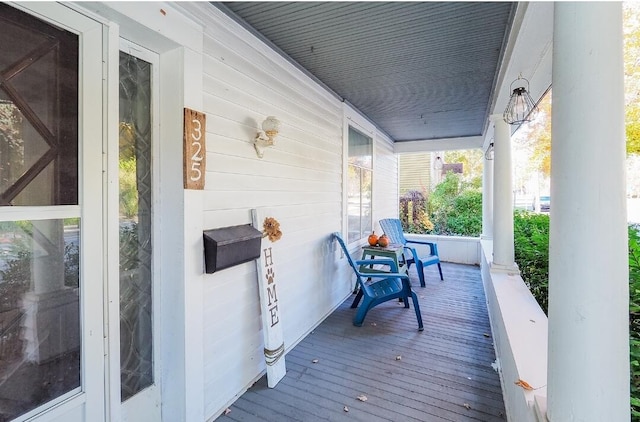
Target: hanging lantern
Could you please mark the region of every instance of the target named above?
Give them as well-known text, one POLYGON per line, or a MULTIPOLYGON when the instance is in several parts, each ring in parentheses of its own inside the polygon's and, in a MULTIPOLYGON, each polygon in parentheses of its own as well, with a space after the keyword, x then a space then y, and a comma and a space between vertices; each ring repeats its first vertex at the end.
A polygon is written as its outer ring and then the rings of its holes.
POLYGON ((519 76, 511 85, 512 93, 507 106, 503 114, 503 120, 509 124, 516 125, 531 121, 535 116, 537 108, 529 93, 529 81, 519 76))
POLYGON ((490 142, 489 146, 485 152, 485 159, 489 161, 494 159, 494 142, 490 142))

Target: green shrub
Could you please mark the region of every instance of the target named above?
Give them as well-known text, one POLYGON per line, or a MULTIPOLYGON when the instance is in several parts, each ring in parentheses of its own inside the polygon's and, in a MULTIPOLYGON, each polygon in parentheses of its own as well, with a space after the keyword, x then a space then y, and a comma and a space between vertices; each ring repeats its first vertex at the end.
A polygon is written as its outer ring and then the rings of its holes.
MULTIPOLYGON (((549 232, 549 217, 545 214, 534 214, 526 212, 515 212, 514 220, 515 258, 525 282, 542 308, 547 314, 548 302, 548 254, 549 232)), ((632 422, 640 422, 640 242, 639 225, 630 225, 628 230, 629 280, 629 321, 630 365, 631 376, 630 383, 631 396, 630 401, 632 422)))
POLYGON ((640 226, 636 225, 630 225, 628 230, 629 248, 629 284, 630 306, 629 317, 630 331, 631 396, 631 407, 632 421, 640 421, 640 233, 639 235, 640 226))
POLYGON ((429 197, 429 212, 431 220, 434 225, 433 233, 438 234, 449 234, 447 223, 449 213, 452 211, 454 199, 460 193, 460 183, 459 176, 449 171, 445 177, 435 188, 429 197))
POLYGON ((427 233, 433 229, 433 225, 429 219, 427 213, 427 203, 424 194, 419 191, 413 190, 400 197, 400 218, 404 231, 410 233, 427 233))
POLYGON ((476 183, 470 183, 462 181, 459 175, 449 171, 442 182, 438 184, 429 198, 429 208, 432 221, 434 225, 433 233, 445 235, 474 236, 480 236, 482 229, 482 193, 476 183))
POLYGON ((452 234, 464 236, 479 236, 482 232, 482 193, 477 190, 465 190, 453 199, 453 206, 447 218, 447 231, 452 234))
POLYGON ((521 272, 522 278, 546 314, 548 309, 549 243, 549 216, 545 214, 539 214, 523 211, 515 211, 514 216, 514 232, 515 260, 521 272))

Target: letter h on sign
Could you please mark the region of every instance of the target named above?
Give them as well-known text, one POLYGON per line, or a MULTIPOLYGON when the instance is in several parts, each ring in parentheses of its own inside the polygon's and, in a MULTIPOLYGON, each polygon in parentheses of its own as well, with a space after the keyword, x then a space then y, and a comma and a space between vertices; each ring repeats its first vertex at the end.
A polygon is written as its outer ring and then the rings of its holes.
POLYGON ((264 250, 265 266, 267 269, 265 276, 267 283, 266 289, 267 297, 267 306, 271 321, 271 327, 275 326, 279 321, 277 301, 278 302, 276 290, 275 275, 273 268, 272 249, 268 248, 264 250))

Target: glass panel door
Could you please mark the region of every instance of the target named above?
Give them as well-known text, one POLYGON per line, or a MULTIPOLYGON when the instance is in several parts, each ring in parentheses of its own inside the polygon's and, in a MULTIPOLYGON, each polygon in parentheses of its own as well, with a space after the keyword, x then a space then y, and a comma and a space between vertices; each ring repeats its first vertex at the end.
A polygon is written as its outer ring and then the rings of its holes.
POLYGON ((153 384, 153 323, 152 254, 152 186, 151 163, 152 156, 151 93, 151 64, 125 52, 120 52, 120 125, 119 162, 120 258, 120 322, 121 368, 121 397, 123 401, 153 384))
POLYGON ((156 153, 157 124, 153 115, 157 107, 157 84, 158 56, 133 43, 122 40, 119 61, 119 215, 118 223, 119 241, 120 361, 122 420, 139 422, 160 420, 160 391, 157 380, 159 371, 157 355, 158 345, 158 294, 159 276, 158 265, 154 258, 156 251, 154 245, 157 227, 154 223, 155 207, 156 174, 153 169, 156 153))
POLYGON ((57 4, 25 6, 68 28, 83 28, 74 33, 6 4, 0 3, 0 205, 0 420, 23 420, 46 415, 49 408, 73 410, 76 416, 67 420, 103 420, 104 412, 87 411, 104 403, 104 373, 89 368, 101 367, 105 360, 102 345, 102 273, 100 264, 84 253, 89 250, 96 256, 102 257, 100 232, 93 229, 101 220, 101 166, 101 129, 101 112, 79 107, 81 97, 101 104, 101 74, 80 74, 79 69, 101 69, 101 25, 57 4), (98 127, 98 136, 81 148, 81 141, 90 137, 79 128, 98 127), (90 198, 82 192, 99 192, 90 198), (88 266, 94 271, 89 279, 88 266))
POLYGON ((0 57, 0 206, 41 206, 76 205, 65 210, 66 218, 50 219, 26 219, 0 222, 0 420, 11 420, 79 388, 81 384, 79 252, 80 226, 78 200, 78 36, 59 29, 6 5, 0 5, 0 42, 3 52, 0 57))

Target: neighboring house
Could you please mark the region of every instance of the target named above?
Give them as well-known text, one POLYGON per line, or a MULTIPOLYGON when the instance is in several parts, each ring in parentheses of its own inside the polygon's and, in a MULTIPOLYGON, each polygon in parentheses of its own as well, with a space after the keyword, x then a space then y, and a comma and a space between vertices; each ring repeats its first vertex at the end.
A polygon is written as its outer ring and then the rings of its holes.
MULTIPOLYGON (((512 259, 510 127, 501 119, 510 92, 508 84, 524 71, 539 97, 551 84, 552 45, 562 51, 552 70, 560 119, 553 131, 569 142, 558 143, 552 229, 553 275, 562 279, 550 342, 569 338, 573 341, 550 347, 549 411, 561 415, 553 420, 566 420, 564 411, 592 411, 594 405, 612 419, 594 412, 594 420, 622 420, 620 378, 628 384, 628 370, 619 328, 624 319, 623 250, 616 210, 618 189, 615 169, 621 168, 623 154, 604 154, 594 139, 609 139, 606 151, 618 148, 617 76, 590 70, 600 63, 616 70, 619 26, 615 6, 491 3, 487 7, 504 8, 510 25, 499 33, 500 48, 492 48, 496 68, 488 76, 476 70, 484 65, 483 57, 468 58, 469 26, 484 24, 485 33, 498 23, 465 14, 457 48, 464 59, 464 79, 455 79, 454 87, 461 95, 441 89, 446 81, 434 80, 424 92, 401 91, 403 97, 429 97, 438 100, 427 113, 447 123, 442 133, 396 139, 209 2, 57 2, 0 3, 0 241, 3 254, 0 420, 77 422, 136 421, 199 422, 215 418, 266 371, 265 350, 255 261, 205 273, 203 231, 251 224, 254 208, 279 220, 282 237, 273 251, 277 280, 278 321, 282 325, 284 350, 291 349, 351 294, 353 284, 344 259, 329 237, 332 232, 342 232, 355 252, 379 219, 398 216, 398 153, 487 147, 496 133, 495 161, 485 168, 485 186, 492 186, 491 194, 484 195, 483 277, 489 287, 493 274, 509 289, 518 274, 512 259), (281 122, 275 146, 253 149, 257 133, 269 115, 281 122), (585 46, 602 45, 611 57, 570 52, 585 46), (594 192, 615 196, 603 207, 574 206, 597 203, 594 192), (479 114, 466 120, 455 113, 480 104, 479 114), (602 34, 574 27, 586 21, 603 28, 602 34), (597 396, 582 376, 592 376, 602 387, 597 396), (567 106, 560 100, 579 90, 581 100, 567 106), (613 170, 592 179, 596 163, 613 170), (576 220, 570 211, 579 207, 588 218, 576 220), (554 7, 556 24, 562 30, 551 40, 554 7), (583 104, 599 116, 577 114, 583 104), (592 189, 581 192, 573 188, 587 182, 592 189), (609 224, 590 224, 605 214, 609 224), (578 149, 573 135, 583 128, 578 149), (592 252, 578 247, 600 243, 592 252), (586 88, 579 84, 595 73, 586 88), (490 87, 481 98, 478 86, 490 87), (589 125, 602 124, 604 134, 589 125)), ((524 392, 510 379, 517 364, 501 357, 505 395, 517 396, 520 406, 507 411, 520 422, 519 414, 532 414, 533 392, 524 392)), ((521 337, 495 335, 499 354, 521 337)), ((420 64, 420 70, 439 64, 441 50, 420 64)), ((491 307, 504 298, 500 292, 488 295, 491 307)), ((517 333, 534 323, 518 319, 517 333)), ((399 131, 423 114, 409 115, 399 131)), ((493 308, 492 323, 501 324, 499 311, 493 308)), ((435 30, 446 39, 449 23, 435 30)), ((391 76, 414 77, 397 69, 391 76)), ((435 127, 436 118, 418 126, 435 127)), ((461 63, 440 63, 448 69, 461 63)), ((534 350, 526 343, 516 350, 534 350)))
POLYGON ((415 153, 411 154, 403 154, 399 155, 399 172, 400 186, 399 191, 401 195, 413 190, 417 190, 426 194, 431 190, 431 173, 432 175, 431 153, 415 153))

